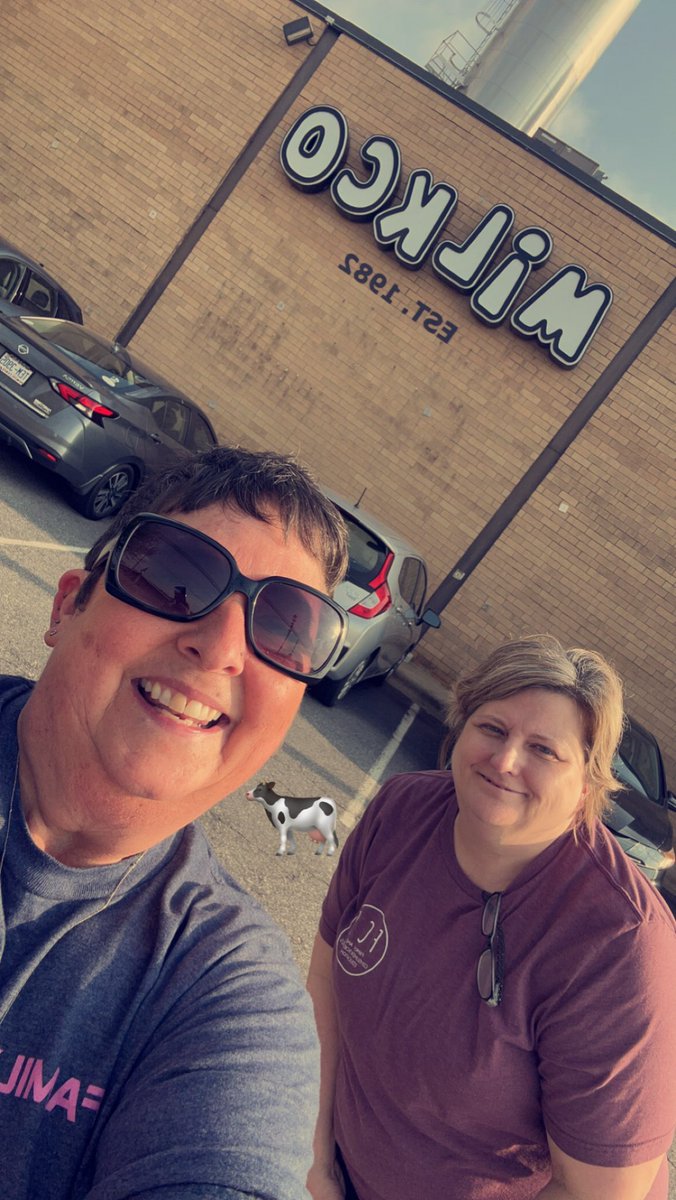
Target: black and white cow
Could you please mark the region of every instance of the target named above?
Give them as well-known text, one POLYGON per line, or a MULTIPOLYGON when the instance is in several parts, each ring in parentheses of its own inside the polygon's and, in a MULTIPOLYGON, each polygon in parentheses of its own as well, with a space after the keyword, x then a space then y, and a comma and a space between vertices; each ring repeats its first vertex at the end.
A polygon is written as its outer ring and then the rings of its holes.
POLYGON ((284 797, 274 792, 274 781, 260 783, 253 789, 246 792, 247 799, 261 802, 270 821, 280 834, 280 844, 276 855, 294 854, 296 850, 294 830, 306 831, 317 830, 318 834, 311 834, 312 840, 319 841, 315 854, 321 854, 325 844, 327 855, 333 855, 339 840, 335 832, 336 822, 336 803, 328 797, 284 797))

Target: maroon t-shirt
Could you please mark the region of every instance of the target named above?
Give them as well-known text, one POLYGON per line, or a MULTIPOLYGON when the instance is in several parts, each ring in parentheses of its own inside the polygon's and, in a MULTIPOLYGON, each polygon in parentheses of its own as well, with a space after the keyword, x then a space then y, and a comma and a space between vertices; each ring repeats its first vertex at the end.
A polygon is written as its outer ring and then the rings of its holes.
MULTIPOLYGON (((551 1178, 545 1130, 567 1155, 596 1166, 626 1166, 654 1159, 669 1148, 676 1105, 676 954, 673 919, 665 904, 599 823, 590 835, 565 834, 540 854, 503 893, 500 916, 505 948, 504 994, 499 1007, 491 1008, 478 997, 475 967, 486 942, 481 930, 484 895, 460 870, 453 849, 453 824, 458 809, 449 772, 428 772, 392 778, 383 788, 348 839, 323 906, 320 934, 334 949, 333 977, 342 1044, 335 1097, 335 1133, 361 1200, 532 1200, 551 1178)), ((667 1200, 666 1162, 649 1194, 649 1200, 667 1200)))

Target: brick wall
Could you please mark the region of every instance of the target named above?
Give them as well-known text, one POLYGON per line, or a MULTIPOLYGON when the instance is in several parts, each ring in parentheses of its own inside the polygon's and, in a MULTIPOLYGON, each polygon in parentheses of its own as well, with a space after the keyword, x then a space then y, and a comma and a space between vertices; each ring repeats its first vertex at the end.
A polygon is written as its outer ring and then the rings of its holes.
POLYGON ((302 47, 286 48, 280 26, 299 15, 299 8, 283 0, 190 0, 159 0, 153 3, 88 1, 79 5, 62 0, 5 0, 2 18, 3 118, 1 135, 0 232, 39 258, 82 298, 85 319, 102 331, 114 333, 166 259, 308 51, 302 47))
MULTIPOLYGON (((132 345, 207 408, 223 439, 298 452, 328 485, 354 499, 366 488, 363 504, 414 541, 429 558, 432 585, 439 582, 621 347, 673 277, 674 252, 664 240, 420 82, 344 36, 336 42, 134 338, 132 345), (350 123, 350 164, 359 167, 358 147, 372 133, 390 134, 401 146, 405 172, 425 166, 460 192, 447 235, 460 242, 494 203, 502 200, 516 210, 515 230, 537 223, 553 234, 554 251, 539 281, 567 263, 580 263, 593 281, 610 283, 616 301, 579 366, 565 372, 533 340, 523 341, 507 328, 487 329, 472 316, 467 299, 440 281, 428 266, 409 272, 375 243, 371 227, 341 218, 327 193, 303 195, 286 180, 277 157, 284 132, 304 109, 320 102, 339 107, 350 123), (447 345, 413 316, 422 302, 459 327, 447 345), (368 286, 375 272, 387 277, 378 293, 368 286), (373 270, 362 283, 354 272, 362 262, 373 270), (393 304, 382 302, 393 283, 400 289, 393 304)), ((11 7, 4 51, 12 77, 12 120, 4 122, 0 229, 62 271, 97 327, 115 332, 271 105, 309 52, 306 47, 285 47, 280 24, 301 14, 291 3, 209 3, 118 6, 115 12, 94 0, 80 14, 55 0, 37 4, 29 38, 17 6, 11 7), (57 97, 47 130, 28 81, 34 75, 57 97)), ((657 733, 674 773, 676 744, 668 715, 673 688, 674 629, 669 600, 674 472, 673 396, 667 388, 674 333, 663 327, 447 609, 442 631, 426 636, 418 656, 446 680, 506 635, 548 629, 572 644, 597 646, 615 661, 627 680, 629 710, 657 733)))

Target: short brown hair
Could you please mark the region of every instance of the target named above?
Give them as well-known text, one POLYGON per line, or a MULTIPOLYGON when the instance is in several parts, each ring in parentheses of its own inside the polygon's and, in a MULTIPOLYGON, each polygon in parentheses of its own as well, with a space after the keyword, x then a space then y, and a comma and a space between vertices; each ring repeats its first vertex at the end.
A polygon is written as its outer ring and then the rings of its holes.
POLYGON ((104 568, 103 550, 113 542, 129 520, 141 511, 162 515, 193 512, 213 504, 233 507, 265 523, 277 515, 285 532, 294 532, 304 547, 320 561, 325 573, 328 591, 332 592, 345 573, 348 561, 347 530, 341 514, 321 490, 309 472, 292 457, 271 452, 256 452, 237 447, 219 446, 189 457, 177 464, 150 476, 128 499, 105 532, 98 538, 85 557, 85 567, 90 573, 78 590, 77 605, 84 608, 104 568))
POLYGON ((620 787, 612 772, 612 762, 622 733, 624 721, 622 681, 614 668, 597 652, 577 648, 565 649, 552 635, 533 635, 499 645, 484 661, 457 680, 447 715, 449 732, 441 748, 440 763, 448 763, 451 748, 469 717, 481 706, 489 701, 503 699, 529 688, 542 688, 569 696, 577 705, 583 720, 588 783, 581 819, 589 825, 607 809, 611 794, 620 787))

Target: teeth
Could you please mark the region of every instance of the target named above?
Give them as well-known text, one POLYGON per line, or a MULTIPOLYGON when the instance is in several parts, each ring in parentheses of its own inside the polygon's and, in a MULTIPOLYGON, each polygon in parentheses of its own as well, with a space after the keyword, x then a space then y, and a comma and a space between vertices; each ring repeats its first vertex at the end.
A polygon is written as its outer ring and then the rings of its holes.
POLYGON ((178 717, 188 718, 192 722, 204 725, 215 721, 223 715, 220 711, 195 700, 188 700, 185 695, 145 678, 140 681, 142 690, 152 699, 178 717))

